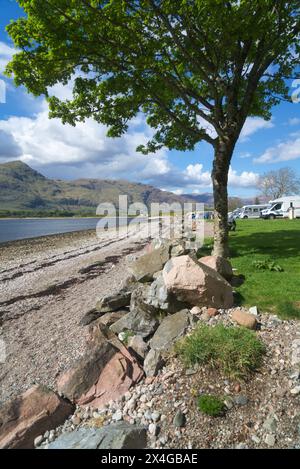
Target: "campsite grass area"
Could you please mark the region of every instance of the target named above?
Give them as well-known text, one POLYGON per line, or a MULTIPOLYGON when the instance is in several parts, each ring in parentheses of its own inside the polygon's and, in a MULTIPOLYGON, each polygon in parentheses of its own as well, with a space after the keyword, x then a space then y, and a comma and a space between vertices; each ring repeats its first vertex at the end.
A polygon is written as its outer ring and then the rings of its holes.
MULTIPOLYGON (((239 287, 235 287, 239 303, 248 306, 256 306, 263 312, 277 313, 282 318, 300 318, 300 220, 267 220, 259 219, 257 220, 237 220, 237 230, 230 233, 230 253, 232 266, 237 269, 234 274, 244 276, 244 282, 239 287)), ((211 240, 207 240, 203 250, 211 248, 211 240)))

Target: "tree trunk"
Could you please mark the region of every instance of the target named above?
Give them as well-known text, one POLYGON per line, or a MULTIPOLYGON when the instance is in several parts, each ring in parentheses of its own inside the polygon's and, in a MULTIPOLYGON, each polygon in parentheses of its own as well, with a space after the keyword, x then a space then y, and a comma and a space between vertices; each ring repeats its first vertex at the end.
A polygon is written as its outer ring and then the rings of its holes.
POLYGON ((227 188, 229 167, 235 144, 235 142, 227 143, 220 141, 216 146, 215 151, 212 174, 214 202, 214 244, 213 255, 219 256, 227 258, 229 256, 228 235, 228 192, 227 188))

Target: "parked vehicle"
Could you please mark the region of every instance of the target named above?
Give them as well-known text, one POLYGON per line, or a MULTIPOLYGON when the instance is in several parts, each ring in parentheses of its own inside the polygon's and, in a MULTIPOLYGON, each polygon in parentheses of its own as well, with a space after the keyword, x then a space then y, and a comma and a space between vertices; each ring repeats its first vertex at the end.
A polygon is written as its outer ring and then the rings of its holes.
POLYGON ((261 216, 261 212, 269 207, 269 204, 266 204, 262 205, 247 205, 242 207, 238 215, 238 218, 243 219, 252 218, 250 219, 256 218, 260 218, 261 216))
POLYGON ((266 219, 285 218, 289 218, 290 210, 293 209, 294 217, 296 218, 300 218, 300 196, 287 196, 270 201, 269 207, 261 212, 262 218, 266 219))

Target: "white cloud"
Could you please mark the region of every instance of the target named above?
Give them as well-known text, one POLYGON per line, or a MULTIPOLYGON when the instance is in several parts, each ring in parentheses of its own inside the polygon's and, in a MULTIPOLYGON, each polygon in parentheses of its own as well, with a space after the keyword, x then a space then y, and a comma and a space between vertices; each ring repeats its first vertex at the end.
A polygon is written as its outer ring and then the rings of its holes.
MULTIPOLYGON (((212 188, 211 176, 209 171, 203 171, 203 164, 189 164, 183 173, 183 180, 186 187, 192 190, 193 193, 197 193, 199 186, 205 188, 212 188)), ((242 188, 252 188, 256 187, 258 180, 259 176, 257 173, 244 171, 240 173, 230 167, 229 172, 228 181, 229 187, 242 188)))
POLYGON ((284 142, 279 142, 277 146, 271 147, 266 150, 262 155, 254 160, 254 162, 259 163, 272 163, 289 161, 294 160, 300 158, 300 136, 294 136, 297 137, 293 140, 289 140, 284 142))
POLYGON ((291 118, 290 120, 289 118, 288 124, 291 126, 295 126, 300 125, 300 118, 291 118))
POLYGON ((246 152, 241 154, 239 156, 240 159, 246 159, 251 157, 253 155, 249 152, 246 152))
POLYGON ((246 121, 244 126, 241 132, 240 138, 242 142, 248 141, 250 136, 262 129, 269 129, 274 127, 274 123, 271 121, 265 121, 264 119, 256 117, 249 117, 246 121))
POLYGON ((0 74, 2 74, 7 64, 8 63, 15 52, 15 48, 11 47, 5 43, 0 41, 0 74))
MULTIPOLYGON (((47 110, 43 110, 33 117, 10 117, 9 119, 0 121, 0 138, 11 141, 11 150, 15 157, 18 148, 18 154, 21 160, 37 168, 44 168, 48 174, 58 177, 65 171, 69 177, 129 178, 137 180, 151 178, 167 174, 170 170, 170 165, 167 159, 166 151, 161 150, 154 155, 146 156, 136 152, 136 147, 140 144, 145 144, 151 136, 150 128, 145 127, 141 130, 136 129, 140 123, 137 118, 127 134, 118 139, 106 138, 106 127, 98 124, 90 118, 84 123, 78 123, 76 127, 64 125, 57 119, 49 119, 47 110)), ((10 152, 6 155, 9 159, 10 152)))

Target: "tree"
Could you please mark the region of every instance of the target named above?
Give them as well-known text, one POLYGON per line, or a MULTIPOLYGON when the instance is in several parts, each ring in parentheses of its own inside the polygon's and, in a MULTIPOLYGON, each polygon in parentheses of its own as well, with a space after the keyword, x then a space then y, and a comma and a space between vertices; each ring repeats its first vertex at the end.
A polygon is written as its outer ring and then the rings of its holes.
POLYGON ((227 222, 228 200, 227 188, 229 167, 237 140, 248 116, 259 116, 270 120, 272 107, 282 100, 289 100, 286 78, 298 78, 300 17, 298 0, 50 0, 18 0, 28 16, 11 23, 7 29, 19 51, 7 67, 7 73, 14 76, 16 85, 24 85, 35 95, 48 95, 48 88, 57 83, 66 83, 75 75, 73 99, 63 102, 55 97, 49 98, 50 116, 61 118, 64 123, 75 124, 90 116, 109 127, 108 136, 117 137, 126 132, 130 120, 141 111, 146 115, 148 124, 155 129, 154 135, 147 145, 138 149, 148 154, 164 146, 170 149, 193 150, 199 141, 208 142, 214 149, 212 176, 215 212, 214 254, 228 256, 228 233, 227 222))
POLYGON ((237 208, 241 208, 243 205, 243 203, 241 199, 237 197, 229 197, 228 202, 228 209, 229 211, 233 211, 237 209, 237 208))
POLYGON ((300 194, 300 180, 294 170, 288 167, 282 168, 276 171, 271 171, 266 173, 259 178, 258 186, 261 191, 263 195, 271 200, 274 200, 280 197, 287 195, 300 194))

